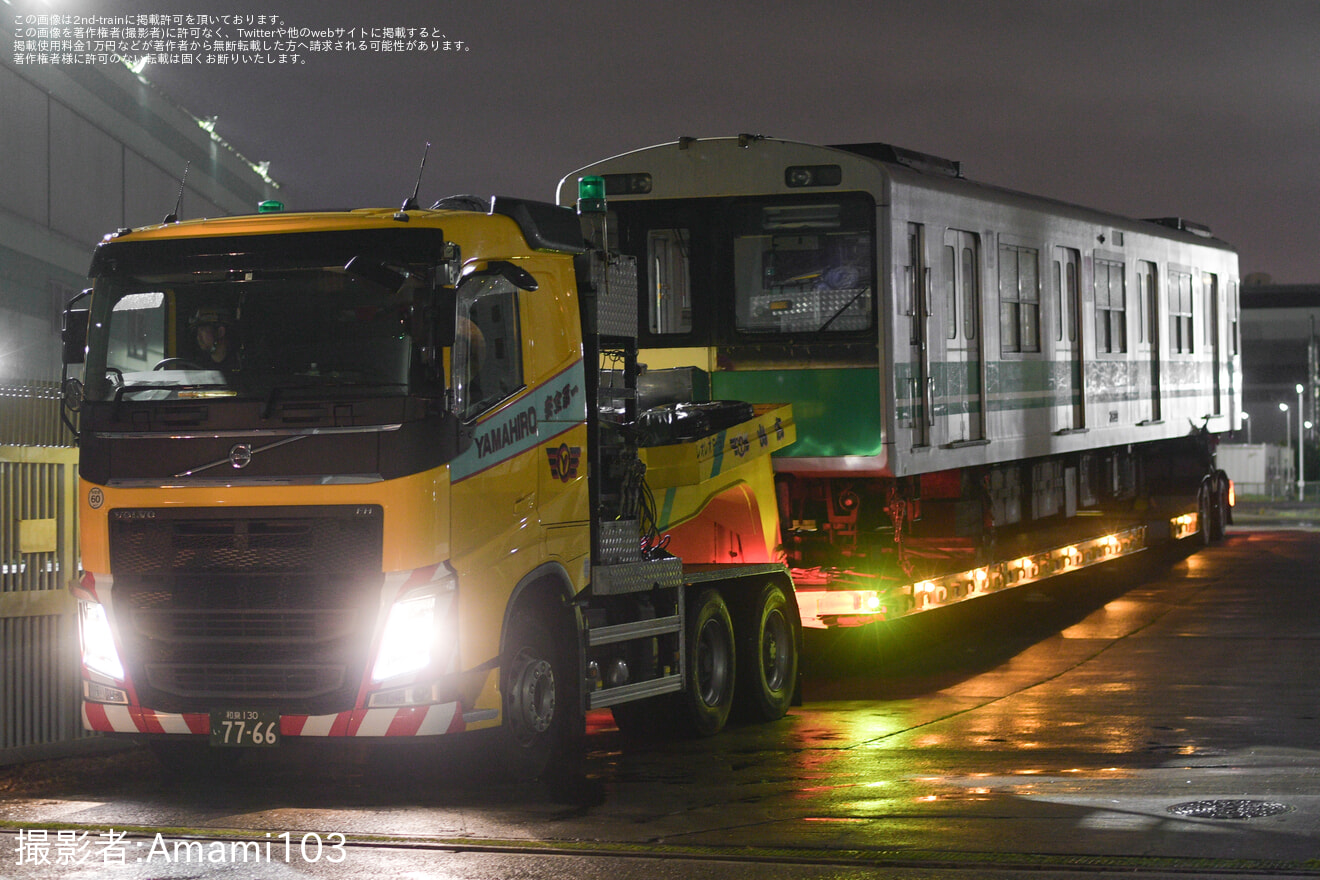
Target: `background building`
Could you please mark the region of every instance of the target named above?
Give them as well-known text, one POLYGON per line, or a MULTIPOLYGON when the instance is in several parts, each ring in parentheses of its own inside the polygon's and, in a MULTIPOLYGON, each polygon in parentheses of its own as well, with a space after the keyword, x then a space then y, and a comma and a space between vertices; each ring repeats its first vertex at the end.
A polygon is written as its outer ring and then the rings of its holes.
MULTIPOLYGON (((1302 384, 1303 419, 1316 423, 1317 399, 1320 394, 1320 352, 1316 341, 1320 332, 1320 284, 1306 285, 1252 284, 1249 277, 1242 289, 1242 359, 1244 379, 1244 409, 1249 415, 1252 441, 1295 446, 1297 441, 1297 385, 1302 384), (1280 410, 1279 403, 1288 404, 1287 412, 1280 410)), ((1308 434, 1308 439, 1314 439, 1315 427, 1308 434)))
POLYGON ((26 380, 55 380, 60 372, 58 340, 59 316, 65 302, 84 287, 92 250, 103 235, 122 227, 158 223, 174 209, 184 171, 188 168, 180 218, 252 213, 260 201, 275 196, 276 186, 262 169, 239 154, 199 121, 122 63, 72 66, 17 62, 10 21, 0 23, 0 125, 0 282, 0 386, 26 380))

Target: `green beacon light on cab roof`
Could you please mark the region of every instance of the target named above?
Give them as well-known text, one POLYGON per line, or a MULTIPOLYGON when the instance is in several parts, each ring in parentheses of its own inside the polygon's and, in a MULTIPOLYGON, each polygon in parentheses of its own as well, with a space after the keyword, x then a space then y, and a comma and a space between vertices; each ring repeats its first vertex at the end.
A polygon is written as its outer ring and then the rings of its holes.
POLYGON ((285 206, 283 202, 276 200, 267 200, 260 203, 258 207, 258 212, 263 214, 266 213, 275 213, 282 212, 285 206))
POLYGON ((579 190, 577 204, 577 214, 605 213, 605 182, 603 177, 597 176, 586 176, 579 179, 579 190))

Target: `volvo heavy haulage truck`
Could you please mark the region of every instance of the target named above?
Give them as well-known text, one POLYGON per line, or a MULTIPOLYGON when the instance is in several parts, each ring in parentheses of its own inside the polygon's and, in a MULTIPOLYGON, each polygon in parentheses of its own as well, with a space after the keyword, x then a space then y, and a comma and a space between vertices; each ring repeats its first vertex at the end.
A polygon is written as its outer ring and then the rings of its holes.
POLYGON ((277 746, 293 737, 427 737, 498 726, 508 768, 532 778, 579 737, 587 710, 612 707, 621 725, 713 734, 738 703, 751 718, 778 719, 791 703, 798 679, 799 609, 780 553, 770 454, 796 439, 791 407, 711 400, 693 370, 655 371, 638 383, 636 264, 607 250, 599 201, 587 199, 585 212, 521 200, 458 197, 432 208, 296 214, 279 211, 121 230, 99 244, 90 269, 92 285, 65 313, 65 361, 83 366, 82 380, 65 380, 79 420, 82 577, 76 584, 83 652, 83 722, 89 730, 146 737, 164 753, 277 746))

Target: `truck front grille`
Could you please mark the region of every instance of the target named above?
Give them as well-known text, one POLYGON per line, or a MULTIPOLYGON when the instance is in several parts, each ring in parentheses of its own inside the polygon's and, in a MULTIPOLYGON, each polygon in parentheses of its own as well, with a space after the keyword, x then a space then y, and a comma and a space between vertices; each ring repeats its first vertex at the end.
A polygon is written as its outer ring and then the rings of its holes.
POLYGON ((353 707, 364 671, 379 603, 382 579, 383 513, 376 505, 288 508, 172 509, 112 512, 110 520, 111 567, 114 578, 113 600, 125 652, 124 660, 143 706, 170 712, 198 712, 224 708, 269 707, 296 714, 327 714, 353 707))
POLYGON ((229 665, 215 664, 148 664, 146 668, 148 685, 161 691, 185 697, 199 697, 209 700, 228 699, 245 706, 253 699, 310 699, 332 693, 343 685, 344 668, 340 666, 229 665))

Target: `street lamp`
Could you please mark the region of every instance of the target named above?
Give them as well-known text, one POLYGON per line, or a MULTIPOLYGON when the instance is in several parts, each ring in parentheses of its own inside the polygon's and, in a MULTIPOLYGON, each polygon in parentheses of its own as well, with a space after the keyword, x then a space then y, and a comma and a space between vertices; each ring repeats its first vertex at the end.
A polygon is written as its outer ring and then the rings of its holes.
POLYGON ((1285 448, 1290 449, 1291 426, 1290 409, 1287 403, 1278 403, 1279 408, 1285 415, 1286 420, 1285 437, 1285 448))
POLYGON ((1239 429, 1244 423, 1247 431, 1247 445, 1252 445, 1250 414, 1244 411, 1240 413, 1240 418, 1239 429))
POLYGON ((1297 483, 1297 494, 1299 502, 1304 500, 1304 427, 1303 423, 1304 413, 1302 396, 1304 391, 1303 385, 1299 383, 1295 386, 1298 399, 1298 460, 1297 483))

